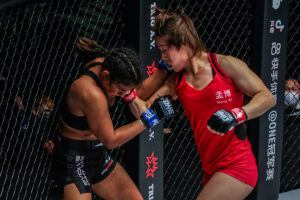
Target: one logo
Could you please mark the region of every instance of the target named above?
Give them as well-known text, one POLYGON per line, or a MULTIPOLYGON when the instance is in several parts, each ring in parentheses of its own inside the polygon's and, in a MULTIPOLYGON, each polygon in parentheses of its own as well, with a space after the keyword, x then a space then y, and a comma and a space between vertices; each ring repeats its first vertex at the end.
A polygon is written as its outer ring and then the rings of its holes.
POLYGON ((154 73, 157 69, 157 67, 155 67, 155 62, 154 60, 151 66, 147 66, 147 73, 149 77, 153 74, 151 73, 154 73))
POLYGON ((284 26, 281 21, 282 20, 276 20, 275 25, 275 27, 278 31, 279 29, 281 33, 282 31, 284 27, 284 26))
POLYGON ((158 168, 157 165, 158 164, 157 160, 158 158, 154 156, 154 152, 153 151, 150 157, 146 157, 147 161, 146 162, 148 168, 147 169, 146 173, 146 177, 147 179, 150 175, 153 179, 154 177, 154 173, 157 169, 158 168))
POLYGON ((164 99, 160 104, 163 109, 163 111, 166 117, 167 116, 172 115, 174 114, 174 110, 169 100, 168 99, 164 99))
POLYGON ((284 0, 273 0, 272 5, 272 6, 274 9, 278 9, 280 7, 280 3, 284 0))

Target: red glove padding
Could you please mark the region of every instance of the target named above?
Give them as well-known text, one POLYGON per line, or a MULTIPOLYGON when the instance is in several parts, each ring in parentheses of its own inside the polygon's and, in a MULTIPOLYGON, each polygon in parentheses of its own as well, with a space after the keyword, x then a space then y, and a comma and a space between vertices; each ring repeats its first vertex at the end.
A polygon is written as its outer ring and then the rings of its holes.
POLYGON ((237 124, 241 124, 242 122, 246 121, 248 117, 245 111, 241 108, 236 108, 229 110, 233 113, 237 120, 237 124))
POLYGON ((137 96, 137 92, 135 88, 129 93, 129 94, 123 97, 123 100, 128 103, 132 102, 137 96))

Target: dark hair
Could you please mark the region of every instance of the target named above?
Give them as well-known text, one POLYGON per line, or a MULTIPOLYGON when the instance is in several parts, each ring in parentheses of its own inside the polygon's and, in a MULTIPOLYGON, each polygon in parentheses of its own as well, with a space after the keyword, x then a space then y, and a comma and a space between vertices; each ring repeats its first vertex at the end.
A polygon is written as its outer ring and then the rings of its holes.
POLYGON ((189 45, 192 49, 195 54, 199 50, 206 51, 202 41, 199 36, 194 25, 192 20, 185 14, 183 9, 179 9, 179 13, 171 12, 167 10, 155 7, 155 22, 154 27, 155 37, 166 37, 166 41, 168 45, 173 45, 179 49, 181 45, 189 45))
POLYGON ((111 82, 117 83, 121 83, 125 85, 137 85, 141 83, 141 75, 140 70, 141 62, 138 55, 134 50, 124 47, 108 50, 98 45, 96 41, 86 38, 82 37, 78 37, 75 43, 75 50, 74 55, 77 56, 80 61, 84 63, 87 63, 91 61, 96 58, 105 57, 102 67, 102 70, 106 70, 110 72, 110 78, 111 82))

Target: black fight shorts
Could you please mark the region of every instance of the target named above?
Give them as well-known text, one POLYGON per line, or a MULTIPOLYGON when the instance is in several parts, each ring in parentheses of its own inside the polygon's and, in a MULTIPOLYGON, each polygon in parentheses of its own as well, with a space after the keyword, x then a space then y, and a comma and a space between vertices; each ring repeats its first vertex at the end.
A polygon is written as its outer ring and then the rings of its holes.
POLYGON ((78 189, 80 193, 92 193, 91 185, 99 182, 107 177, 112 171, 115 167, 117 162, 112 159, 107 149, 103 145, 100 141, 79 140, 75 140, 66 138, 59 136, 53 152, 52 174, 52 178, 51 182, 54 188, 54 192, 55 196, 63 197, 64 186, 68 184, 74 183, 78 189))

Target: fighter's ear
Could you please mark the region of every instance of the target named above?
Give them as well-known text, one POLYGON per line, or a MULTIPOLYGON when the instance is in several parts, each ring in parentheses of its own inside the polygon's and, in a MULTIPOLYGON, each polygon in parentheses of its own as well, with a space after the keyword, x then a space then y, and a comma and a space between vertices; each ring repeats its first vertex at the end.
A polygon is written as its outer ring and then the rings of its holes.
POLYGON ((110 72, 107 70, 103 70, 101 73, 102 78, 109 80, 110 78, 110 72))

